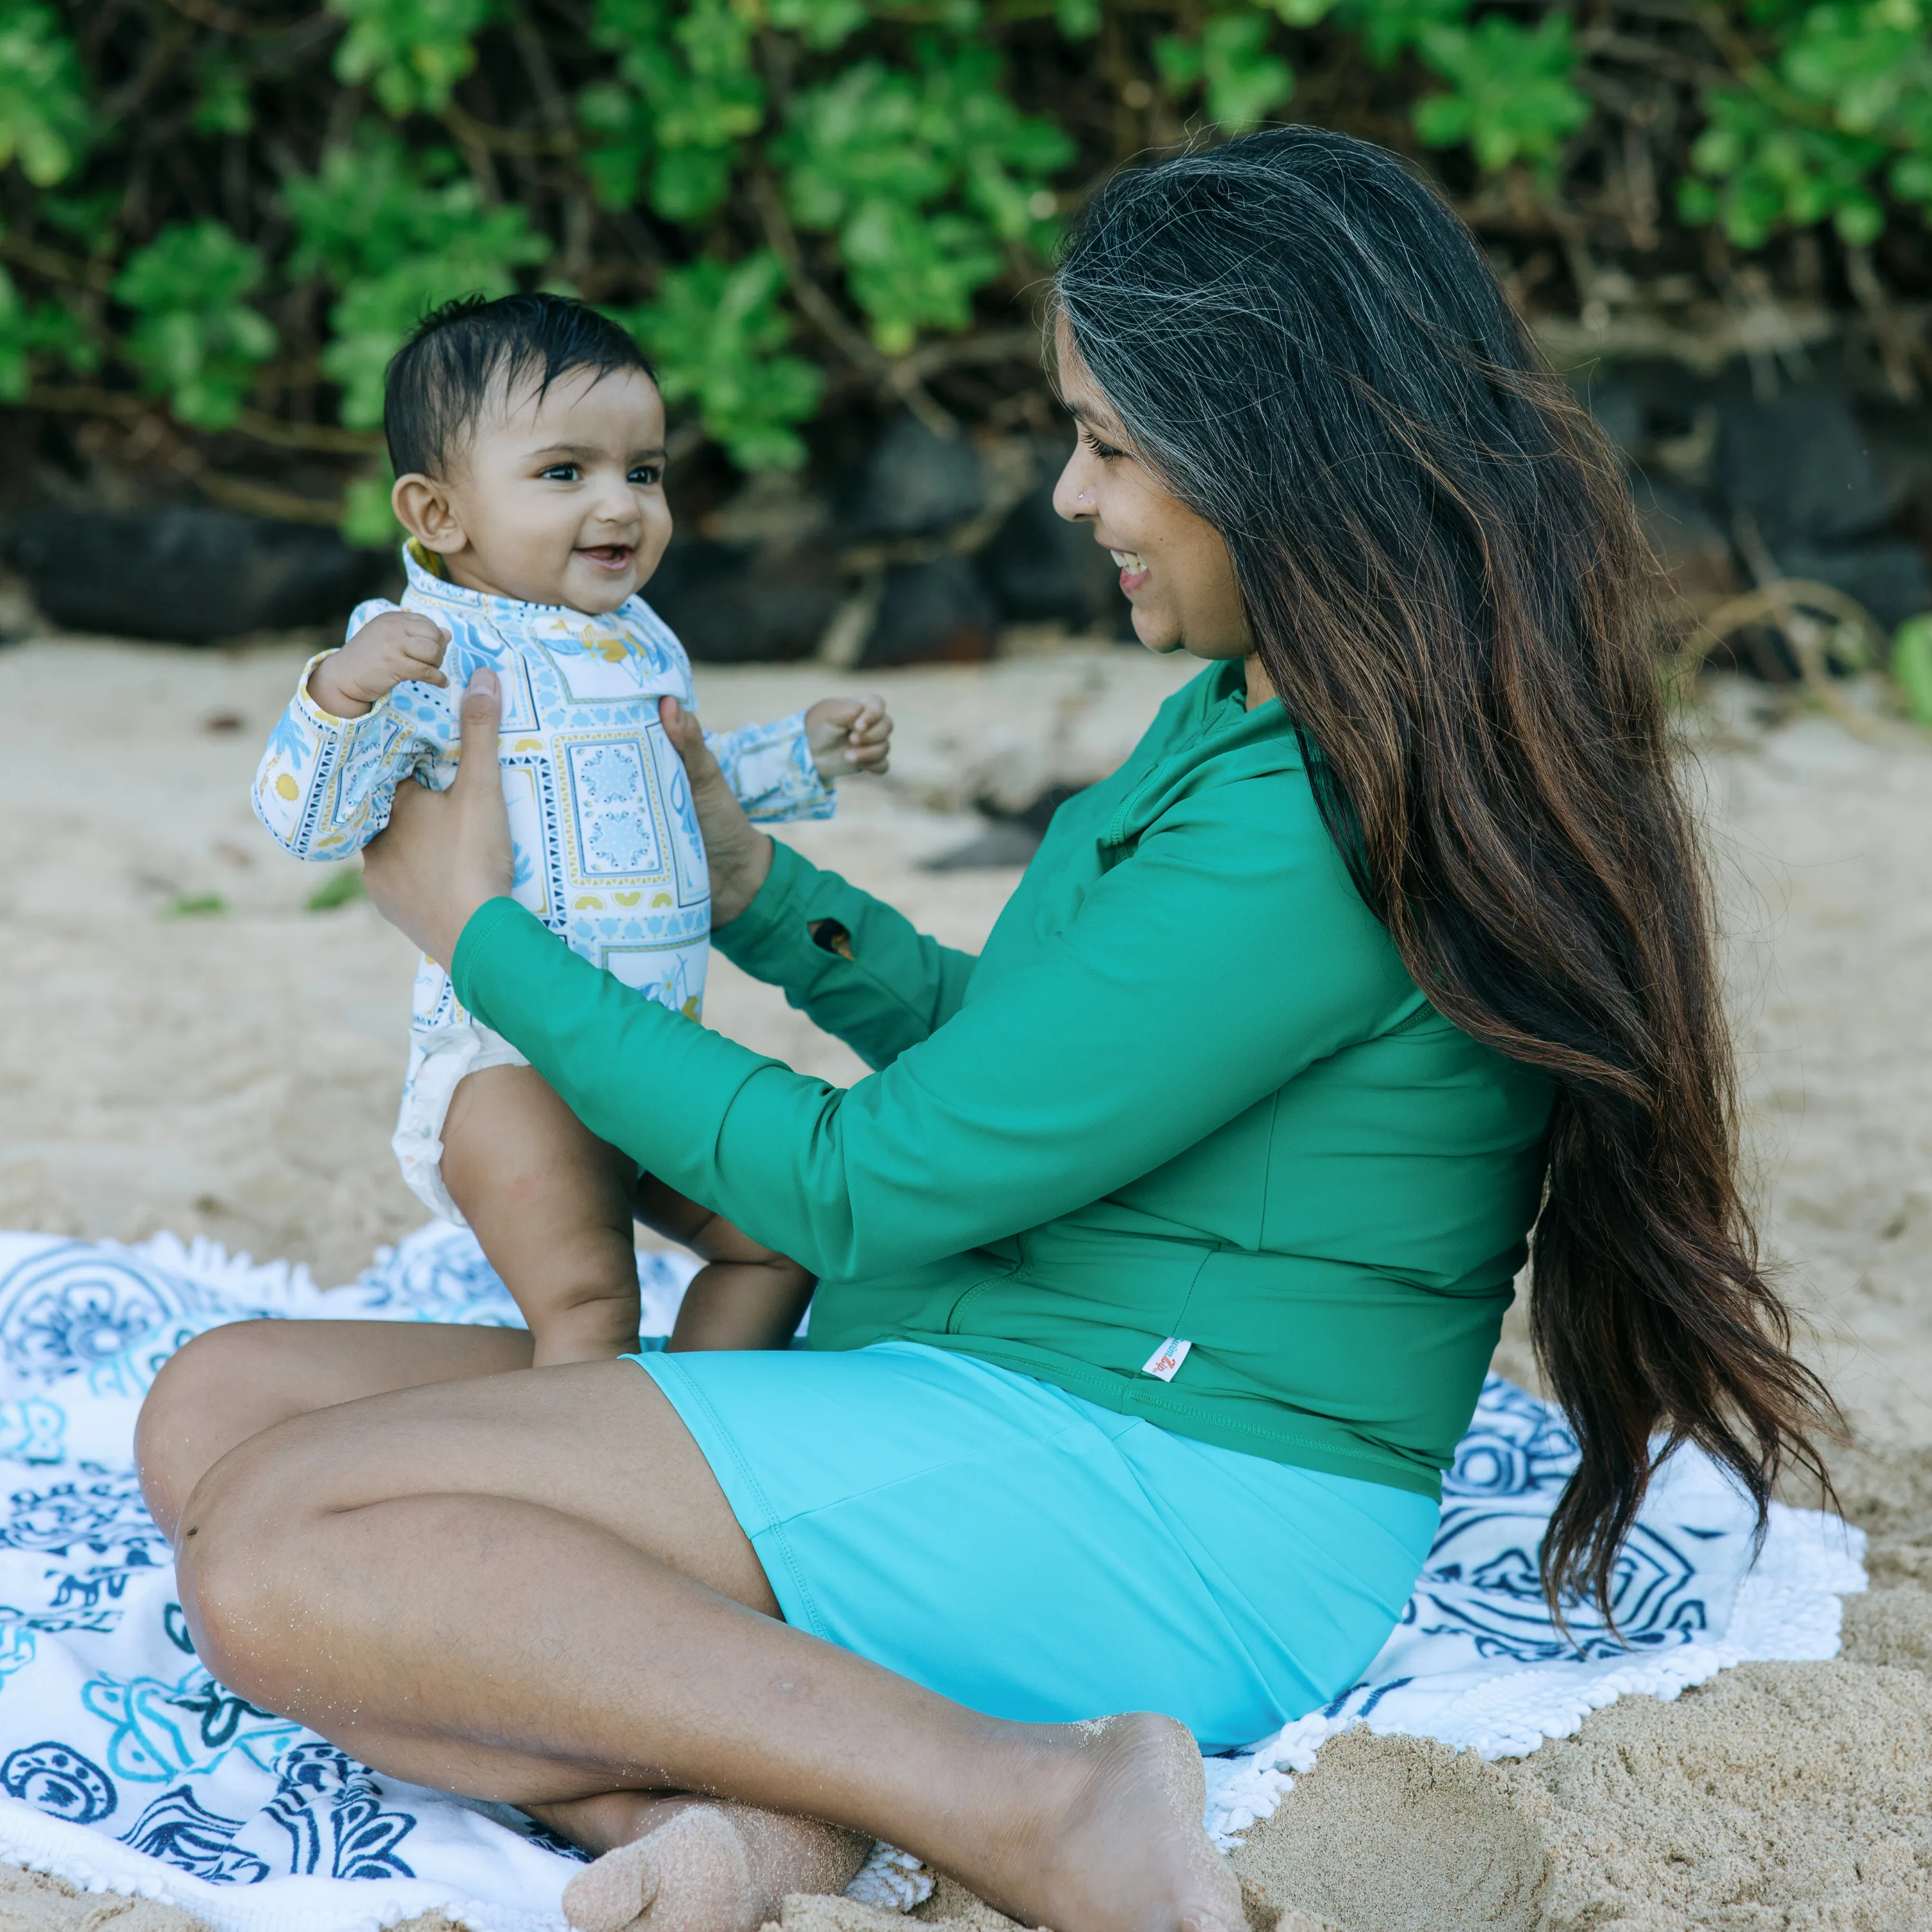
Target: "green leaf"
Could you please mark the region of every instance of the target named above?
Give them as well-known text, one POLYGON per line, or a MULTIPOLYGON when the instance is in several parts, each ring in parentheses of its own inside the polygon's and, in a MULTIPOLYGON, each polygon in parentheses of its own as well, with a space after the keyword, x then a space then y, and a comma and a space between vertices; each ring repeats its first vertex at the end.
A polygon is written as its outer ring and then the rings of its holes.
POLYGON ((922 328, 962 329, 971 322, 973 295, 1006 269, 1002 243, 1018 244, 1044 256, 1056 235, 1048 178, 1072 158, 1072 140, 1052 124, 1020 112, 1004 88, 999 57, 992 48, 922 35, 915 44, 916 72, 893 69, 876 60, 859 62, 794 98, 787 130, 771 147, 794 217, 805 228, 836 233, 850 294, 867 314, 874 340, 889 355, 909 350, 922 328))
POLYGON ((392 131, 365 122, 347 142, 328 152, 316 177, 289 180, 284 190, 298 236, 290 263, 295 274, 321 274, 342 292, 329 317, 332 337, 320 357, 324 373, 343 387, 342 419, 348 427, 374 428, 381 422, 383 379, 388 361, 414 324, 439 303, 462 294, 506 294, 516 286, 514 271, 548 260, 551 244, 532 230, 520 205, 485 208, 475 184, 444 149, 412 154, 392 131))
POLYGON ((166 920, 224 916, 230 910, 226 901, 220 895, 212 892, 196 894, 177 893, 171 898, 161 910, 160 916, 166 920))
POLYGON ((1202 57, 1208 112, 1215 122, 1231 134, 1244 133, 1259 124, 1270 110, 1286 102, 1293 93, 1294 76, 1287 63, 1269 52, 1270 22, 1261 13, 1224 14, 1209 20, 1202 32, 1202 57))
POLYGON ((366 898, 368 896, 360 866, 343 863, 334 872, 332 875, 308 895, 304 902, 305 910, 310 913, 325 913, 366 898))
POLYGON ((5 0, 0 5, 0 166, 16 160, 28 180, 39 188, 61 181, 70 172, 92 136, 92 117, 76 52, 54 9, 35 0, 5 0))
POLYGON ((329 10, 349 22, 349 29, 336 49, 333 68, 338 79, 352 85, 367 81, 385 110, 397 118, 416 110, 436 111, 447 105, 453 88, 475 65, 474 37, 490 16, 489 0, 328 0, 329 10))
POLYGON ((10 274, 0 267, 0 401, 19 402, 25 395, 29 386, 30 374, 28 352, 30 345, 28 314, 10 274))
POLYGON ((393 513, 391 503, 394 478, 386 460, 377 472, 352 478, 344 490, 343 512, 338 526, 345 541, 356 548, 392 552, 404 533, 393 513))
MULTIPOLYGON (((828 51, 838 46, 866 22, 868 14, 862 0, 770 0, 769 17, 773 27, 800 34, 808 46, 818 51, 828 51)), ((1096 5, 1096 0, 1082 0, 1082 4, 1096 5)))
POLYGON ((1900 626, 1894 637, 1891 661, 1892 676, 1904 698, 1909 714, 1917 723, 1932 728, 1932 613, 1914 616, 1900 626))
POLYGON ((1076 40, 1090 39, 1097 33, 1102 22, 1101 0, 1054 0, 1054 14, 1057 28, 1063 38, 1076 40))
POLYGON ((247 75, 232 58, 219 52, 208 56, 198 64, 197 77, 200 92, 194 112, 194 126, 202 133, 239 134, 248 133, 254 125, 254 114, 247 75))
POLYGON ((1690 148, 1693 176, 1678 184, 1678 212, 1688 223, 1718 222, 1732 242, 1748 250, 1760 248, 1781 227, 1810 227, 1828 219, 1846 240, 1858 243, 1875 238, 1883 223, 1875 184, 1889 152, 1881 141, 1795 122, 1771 102, 1740 87, 1708 90, 1703 100, 1708 123, 1690 148))
POLYGON ((740 468, 748 471, 796 468, 806 452, 794 427, 816 412, 824 380, 815 365, 782 352, 792 326, 778 303, 788 280, 783 262, 770 250, 759 250, 733 263, 710 257, 662 274, 656 301, 617 317, 636 333, 653 356, 667 403, 695 402, 704 429, 740 468))
POLYGON ((1576 63, 1568 16, 1552 13, 1529 32, 1504 15, 1488 15, 1472 28, 1436 26, 1425 29, 1418 43, 1426 64, 1451 85, 1450 91, 1424 98, 1412 109, 1412 122, 1424 144, 1438 147, 1467 143, 1485 170, 1498 170, 1519 159, 1539 160, 1554 155, 1564 138, 1590 119, 1592 104, 1570 80, 1576 63))
POLYGON ((172 412, 184 423, 201 429, 221 429, 233 423, 251 384, 254 367, 274 353, 278 337, 268 319, 242 299, 262 278, 260 253, 217 221, 173 224, 133 256, 113 284, 114 296, 140 316, 124 345, 149 393, 166 393, 172 412))
MULTIPOLYGON (((628 206, 644 182, 654 211, 681 224, 700 220, 722 205, 741 145, 764 124, 765 90, 750 61, 750 20, 728 0, 688 0, 675 15, 661 0, 598 0, 592 35, 598 45, 616 54, 619 79, 593 83, 578 97, 578 119, 590 140, 586 169, 600 200, 607 206, 628 206)), ((828 30, 832 17, 819 3, 810 16, 828 30)))
POLYGON ((1472 0, 1340 0, 1336 17, 1359 34, 1372 60, 1377 67, 1388 67, 1404 52, 1419 44, 1426 33, 1439 28, 1460 26, 1466 17, 1472 0))

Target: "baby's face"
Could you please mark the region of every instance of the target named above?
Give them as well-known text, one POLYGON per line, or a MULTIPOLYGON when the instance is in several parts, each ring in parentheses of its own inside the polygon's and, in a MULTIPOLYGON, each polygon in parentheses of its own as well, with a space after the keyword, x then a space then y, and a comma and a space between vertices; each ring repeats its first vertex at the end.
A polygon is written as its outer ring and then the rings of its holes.
POLYGON ((472 442, 445 485, 454 543, 424 538, 443 554, 454 580, 489 593, 599 615, 618 608, 653 573, 673 528, 663 490, 664 422, 662 399, 655 384, 640 370, 625 369, 598 376, 591 370, 574 370, 554 383, 539 402, 534 382, 523 384, 478 422, 472 442))

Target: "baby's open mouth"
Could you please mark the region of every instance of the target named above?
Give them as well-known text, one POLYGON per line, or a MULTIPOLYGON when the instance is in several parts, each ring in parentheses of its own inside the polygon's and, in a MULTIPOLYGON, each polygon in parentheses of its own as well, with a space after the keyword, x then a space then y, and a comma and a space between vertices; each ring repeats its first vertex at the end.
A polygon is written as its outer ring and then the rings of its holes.
POLYGON ((634 554, 634 545, 612 544, 580 548, 576 553, 597 567, 615 572, 628 568, 634 554))

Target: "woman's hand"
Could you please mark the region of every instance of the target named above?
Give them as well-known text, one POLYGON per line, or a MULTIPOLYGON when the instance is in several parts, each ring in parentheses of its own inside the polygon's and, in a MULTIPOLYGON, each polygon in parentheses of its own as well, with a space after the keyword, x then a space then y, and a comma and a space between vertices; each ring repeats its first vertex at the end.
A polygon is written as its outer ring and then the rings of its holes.
POLYGON ((501 692, 494 673, 480 668, 472 676, 461 705, 461 754, 457 777, 448 791, 436 794, 412 782, 398 784, 388 825, 364 850, 363 879, 380 913, 446 969, 468 919, 488 900, 509 892, 512 874, 512 848, 496 754, 501 692))
POLYGON ((698 718, 672 697, 660 700, 660 718, 685 767, 709 863, 713 928, 728 924, 746 910, 763 885, 772 866, 772 842, 752 824, 728 787, 713 755, 705 744, 698 718))

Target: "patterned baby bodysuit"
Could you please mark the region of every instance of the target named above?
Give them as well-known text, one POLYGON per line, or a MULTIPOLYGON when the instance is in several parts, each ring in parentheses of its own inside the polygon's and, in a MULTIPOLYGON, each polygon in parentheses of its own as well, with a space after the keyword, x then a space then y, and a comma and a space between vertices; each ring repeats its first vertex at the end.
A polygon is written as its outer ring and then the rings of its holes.
MULTIPOLYGON (((271 739, 254 782, 254 809, 278 844, 304 860, 339 860, 361 849, 387 824, 397 784, 412 778, 440 790, 453 782, 460 740, 460 694, 479 665, 496 671, 503 694, 499 755, 514 847, 512 894, 580 955, 638 990, 695 1019, 700 1013, 709 950, 710 898, 706 860, 682 766, 658 717, 660 697, 693 701, 688 660, 675 636, 638 596, 603 617, 476 592, 435 575, 411 544, 404 552, 408 584, 400 606, 374 599, 352 614, 350 636, 377 615, 399 608, 427 615, 449 632, 443 687, 406 681, 357 719, 340 720, 320 710, 308 694, 313 658, 271 739)), ((434 1212, 461 1222, 440 1174, 442 1126, 458 1082, 485 1066, 527 1064, 519 1052, 460 1006, 444 969, 424 957, 416 976, 410 1061, 394 1143, 406 1181, 434 1212)), ((731 788, 754 818, 771 820, 829 818, 835 803, 812 761, 802 714, 706 737, 731 788)))

